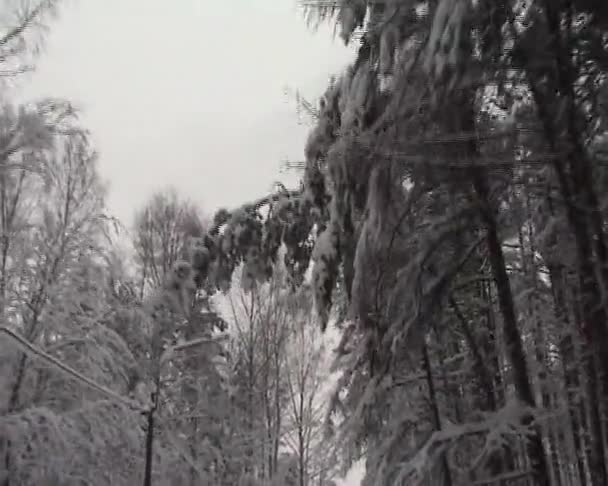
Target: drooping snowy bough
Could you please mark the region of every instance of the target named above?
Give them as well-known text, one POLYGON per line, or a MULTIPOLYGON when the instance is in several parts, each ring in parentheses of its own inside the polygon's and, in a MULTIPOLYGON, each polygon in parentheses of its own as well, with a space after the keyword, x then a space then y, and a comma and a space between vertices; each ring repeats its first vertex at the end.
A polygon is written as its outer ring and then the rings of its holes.
POLYGON ((319 106, 317 123, 308 141, 302 187, 295 193, 283 191, 233 212, 218 212, 213 230, 195 246, 191 260, 196 285, 225 288, 236 265, 244 263, 244 285, 266 279, 282 244, 295 286, 301 283, 310 264, 317 310, 326 326, 332 308, 344 335, 336 365, 341 371, 328 423, 339 421, 344 458, 366 455, 366 484, 439 484, 532 480, 542 485, 559 476, 586 482, 586 465, 579 460, 583 449, 595 484, 604 484, 600 415, 608 394, 596 403, 595 384, 584 394, 591 411, 590 424, 581 424, 576 397, 565 390, 587 374, 593 384, 608 377, 608 354, 598 345, 606 336, 601 294, 608 277, 595 267, 594 258, 606 259, 603 215, 591 174, 605 177, 597 155, 585 149, 589 134, 606 131, 605 107, 590 100, 606 93, 606 59, 600 54, 607 13, 602 4, 579 0, 566 4, 449 0, 435 2, 343 0, 303 3, 321 18, 336 16, 345 42, 361 35, 356 61, 339 79, 332 81, 319 106), (591 349, 595 365, 590 365, 573 350, 580 342, 591 349), (549 36, 562 39, 548 47, 537 40, 549 36), (578 42, 576 62, 565 39, 578 42), (555 369, 557 362, 567 363, 564 380, 555 369), (570 73, 549 69, 549 65, 569 65, 570 73), (569 439, 560 430, 561 420, 569 421, 569 439), (556 234, 557 227, 568 228, 573 239, 556 234), (550 64, 535 64, 540 49, 550 64), (585 449, 581 427, 589 433, 589 449, 585 449), (593 222, 577 203, 593 209, 593 222), (564 261, 547 260, 560 250, 564 261), (555 198, 565 201, 566 210, 556 207, 555 198), (564 20, 580 14, 572 25, 564 20), (550 273, 550 285, 540 276, 550 273), (562 135, 573 143, 562 145, 562 135), (577 275, 578 283, 564 276, 577 275))

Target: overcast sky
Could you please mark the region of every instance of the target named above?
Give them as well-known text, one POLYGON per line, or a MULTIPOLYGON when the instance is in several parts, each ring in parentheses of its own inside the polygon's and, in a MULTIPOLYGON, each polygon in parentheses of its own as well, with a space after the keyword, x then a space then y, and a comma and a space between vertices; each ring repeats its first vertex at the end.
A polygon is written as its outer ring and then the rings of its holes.
POLYGON ((286 87, 301 90, 306 97, 317 99, 323 92, 330 75, 340 72, 352 57, 352 51, 333 37, 333 27, 327 26, 315 32, 307 26, 294 0, 68 0, 59 19, 52 24, 45 52, 39 62, 37 72, 29 77, 23 88, 27 96, 57 96, 69 98, 84 110, 84 121, 91 130, 101 154, 101 173, 110 183, 109 205, 114 213, 128 224, 134 211, 151 192, 166 185, 173 185, 183 194, 199 203, 210 213, 219 206, 234 206, 267 193, 275 180, 289 176, 279 173, 283 159, 301 160, 308 127, 299 123, 294 100, 283 93, 286 87))

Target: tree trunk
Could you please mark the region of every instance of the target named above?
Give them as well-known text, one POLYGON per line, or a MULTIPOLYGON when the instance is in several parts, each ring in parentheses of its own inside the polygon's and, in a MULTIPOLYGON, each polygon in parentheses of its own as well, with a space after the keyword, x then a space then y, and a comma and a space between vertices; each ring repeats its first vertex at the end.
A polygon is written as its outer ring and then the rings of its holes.
MULTIPOLYGON (((512 369, 514 384, 518 399, 531 408, 535 408, 534 392, 529 379, 526 363, 526 358, 518 326, 513 297, 502 248, 498 235, 495 216, 491 208, 489 189, 483 173, 480 169, 473 172, 473 186, 482 206, 482 215, 486 228, 487 244, 493 277, 496 285, 499 306, 502 316, 505 345, 512 369)), ((532 465, 533 475, 537 484, 549 486, 549 472, 542 442, 541 433, 538 427, 534 425, 534 430, 527 447, 527 452, 532 465)), ((522 423, 527 426, 532 426, 533 416, 527 416, 522 423)))
MULTIPOLYGON (((579 118, 573 86, 577 75, 573 66, 569 39, 562 40, 562 4, 545 1, 544 10, 549 37, 550 52, 557 68, 549 72, 535 65, 536 59, 521 48, 523 63, 549 148, 556 156, 553 163, 566 209, 567 219, 576 244, 580 290, 582 299, 581 306, 583 315, 582 330, 590 347, 592 356, 586 368, 590 375, 591 420, 599 426, 598 430, 592 423, 593 457, 591 466, 594 484, 606 484, 607 476, 604 465, 605 449, 604 445, 605 429, 600 419, 602 412, 608 404, 608 348, 605 344, 608 340, 607 316, 603 295, 608 283, 608 257, 601 213, 595 189, 591 163, 585 152, 582 142, 583 136, 578 125, 579 118), (596 258, 599 266, 597 274, 593 264, 596 258)), ((569 27, 563 32, 566 37, 570 36, 569 27)))
MULTIPOLYGON (((423 345, 423 367, 425 371, 429 395, 429 399, 431 405, 434 423, 434 427, 436 431, 442 431, 441 418, 436 393, 428 350, 428 346, 425 338, 423 345)), ((453 482, 446 453, 444 452, 441 456, 441 463, 445 476, 445 486, 452 486, 453 482)))
POLYGON ((572 329, 565 302, 566 297, 563 288, 563 269, 554 265, 548 265, 549 270, 556 320, 564 324, 563 337, 558 344, 562 362, 569 416, 571 425, 571 430, 576 456, 576 463, 578 471, 578 481, 581 486, 587 486, 587 480, 583 455, 585 450, 584 440, 580 433, 582 425, 579 420, 579 415, 581 411, 581 406, 579 396, 580 380, 575 357, 572 329))
MULTIPOLYGON (((143 486, 151 486, 152 482, 153 451, 154 429, 154 409, 151 409, 147 414, 146 441, 145 460, 144 477, 143 486)), ((155 401, 154 397, 151 398, 155 401)))

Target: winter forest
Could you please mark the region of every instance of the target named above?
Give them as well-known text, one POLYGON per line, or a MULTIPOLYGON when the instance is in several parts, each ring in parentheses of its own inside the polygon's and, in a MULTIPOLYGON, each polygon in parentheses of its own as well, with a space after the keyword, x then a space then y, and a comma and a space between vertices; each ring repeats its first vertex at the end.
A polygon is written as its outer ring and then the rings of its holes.
POLYGON ((99 175, 97 148, 72 101, 53 97, 26 104, 11 98, 9 89, 44 56, 45 35, 61 12, 60 0, 3 0, 0 5, 0 76, 3 93, 0 114, 0 486, 204 485, 213 486, 336 486, 355 464, 363 465, 363 486, 604 486, 608 484, 608 6, 607 0, 301 0, 302 23, 334 25, 337 41, 352 45, 357 54, 348 68, 331 79, 321 100, 298 99, 298 108, 312 123, 302 162, 291 163, 301 182, 209 214, 174 189, 161 190, 134 211, 130 228, 108 211, 106 182, 99 175))

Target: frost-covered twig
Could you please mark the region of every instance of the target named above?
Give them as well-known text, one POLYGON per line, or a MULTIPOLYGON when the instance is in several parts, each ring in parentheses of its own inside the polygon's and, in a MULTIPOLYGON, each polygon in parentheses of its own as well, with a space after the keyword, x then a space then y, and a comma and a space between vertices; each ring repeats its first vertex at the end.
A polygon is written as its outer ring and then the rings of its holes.
POLYGON ((478 486, 494 484, 499 483, 516 480, 530 475, 534 472, 529 469, 519 471, 512 471, 504 473, 494 476, 486 478, 479 479, 472 483, 472 486, 478 486))
POLYGON ((161 364, 165 362, 172 357, 174 352, 199 346, 204 344, 208 344, 217 343, 220 341, 225 340, 229 338, 229 334, 225 333, 216 336, 208 337, 204 337, 195 339, 172 346, 166 349, 162 356, 160 360, 161 364))
POLYGON ((195 471, 201 480, 209 478, 204 470, 202 470, 195 460, 188 451, 186 451, 172 432, 168 430, 166 434, 166 437, 173 447, 190 467, 195 471))
POLYGON ((0 334, 4 334, 18 344, 23 352, 32 357, 40 359, 50 364, 57 369, 61 371, 69 377, 78 381, 101 393, 111 399, 135 410, 143 412, 147 412, 148 409, 137 402, 122 396, 76 371, 56 358, 39 349, 22 336, 8 328, 4 326, 0 326, 0 334))
MULTIPOLYGON (((416 479, 421 480, 439 455, 447 449, 453 442, 466 436, 482 434, 491 434, 496 435, 500 434, 502 429, 506 428, 516 433, 523 417, 531 413, 529 407, 516 403, 507 405, 484 420, 478 422, 453 425, 432 433, 415 455, 400 465, 399 480, 409 480, 408 484, 417 484, 416 479)), ((479 457, 487 457, 483 450, 479 457)), ((523 428, 520 433, 525 434, 523 428)))

